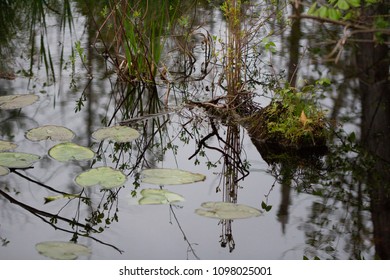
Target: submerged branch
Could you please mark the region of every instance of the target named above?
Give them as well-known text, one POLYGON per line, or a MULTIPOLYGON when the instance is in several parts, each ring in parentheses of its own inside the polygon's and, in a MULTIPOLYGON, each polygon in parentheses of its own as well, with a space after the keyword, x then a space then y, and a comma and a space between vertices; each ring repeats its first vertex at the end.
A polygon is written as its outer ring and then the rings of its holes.
POLYGON ((17 200, 0 189, 0 195, 1 195, 9 201, 9 202, 19 206, 31 213, 35 215, 44 216, 50 218, 57 219, 68 223, 75 226, 79 226, 87 230, 91 230, 94 232, 99 232, 89 226, 64 217, 41 210, 35 208, 17 200))
POLYGON ((10 173, 11 172, 29 181, 47 189, 54 192, 61 194, 65 196, 72 196, 77 197, 83 199, 90 199, 86 197, 82 197, 79 195, 72 194, 65 192, 60 191, 53 188, 43 183, 33 179, 19 172, 15 169, 10 169, 10 173))
POLYGON ((29 212, 33 215, 37 217, 46 223, 50 224, 54 229, 63 231, 69 233, 76 234, 84 237, 89 238, 101 244, 111 247, 117 251, 122 254, 124 252, 112 244, 110 244, 102 241, 96 238, 89 235, 90 234, 85 234, 78 232, 73 231, 59 227, 52 222, 48 221, 43 217, 47 217, 53 219, 57 219, 68 223, 73 226, 79 226, 85 229, 87 232, 90 231, 97 233, 100 232, 87 225, 83 224, 75 221, 76 220, 71 220, 61 216, 44 211, 38 209, 21 202, 17 200, 0 189, 0 194, 5 198, 11 203, 19 206, 29 212))

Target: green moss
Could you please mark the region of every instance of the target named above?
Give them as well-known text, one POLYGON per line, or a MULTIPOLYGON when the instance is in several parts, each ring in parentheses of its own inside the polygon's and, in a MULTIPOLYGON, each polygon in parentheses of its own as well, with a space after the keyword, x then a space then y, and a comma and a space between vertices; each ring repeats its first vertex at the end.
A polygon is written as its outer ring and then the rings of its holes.
POLYGON ((252 122, 248 129, 251 136, 262 141, 262 142, 279 146, 282 148, 293 149, 298 149, 316 146, 322 146, 326 145, 326 140, 328 135, 328 131, 326 123, 325 113, 315 101, 309 90, 298 92, 293 88, 286 88, 278 91, 274 100, 267 106, 251 117, 252 122))

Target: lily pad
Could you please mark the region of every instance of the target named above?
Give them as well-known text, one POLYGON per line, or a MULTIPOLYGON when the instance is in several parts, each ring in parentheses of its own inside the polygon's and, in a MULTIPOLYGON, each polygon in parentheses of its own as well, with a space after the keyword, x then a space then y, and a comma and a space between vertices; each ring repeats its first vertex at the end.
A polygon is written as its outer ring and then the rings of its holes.
POLYGON ((185 201, 184 197, 176 193, 161 189, 144 189, 140 192, 143 197, 139 200, 139 205, 154 204, 169 204, 177 202, 185 201))
POLYGON ((7 151, 15 149, 18 145, 11 142, 0 140, 0 151, 7 151))
POLYGON ((201 204, 201 208, 195 210, 195 213, 201 216, 220 219, 226 219, 230 220, 237 219, 241 219, 260 216, 263 212, 261 210, 245 205, 226 202, 205 202, 201 204))
POLYGON ((50 125, 46 125, 44 126, 43 126, 31 129, 26 132, 25 137, 30 140, 33 141, 51 140, 54 141, 71 141, 74 137, 75 135, 72 130, 62 126, 50 125))
POLYGON ((175 185, 193 183, 200 181, 204 181, 206 177, 205 175, 197 173, 193 173, 191 172, 178 169, 160 168, 154 169, 146 169, 141 172, 143 176, 142 181, 144 183, 154 184, 159 185, 175 185))
POLYGON ((138 138, 140 135, 138 131, 132 128, 125 126, 114 126, 112 127, 107 127, 101 128, 92 133, 92 137, 97 141, 110 140, 120 143, 129 142, 134 140, 138 138))
POLYGON ((43 242, 36 244, 36 250, 41 254, 47 257, 52 259, 63 260, 72 260, 76 259, 80 256, 86 256, 90 255, 91 251, 87 246, 71 242, 55 241, 46 241, 48 242, 43 242))
POLYGON ((94 158, 95 154, 92 150, 86 147, 70 142, 64 142, 66 143, 61 143, 56 145, 49 150, 49 155, 53 158, 61 162, 65 162, 73 160, 89 160, 93 158, 94 158))
POLYGON ((1 152, 0 155, 0 166, 11 168, 27 168, 33 165, 36 161, 40 160, 40 156, 34 154, 15 152, 1 152))
POLYGON ((10 170, 8 168, 1 166, 0 167, 0 176, 4 176, 8 174, 9 174, 10 170))
POLYGON ((86 171, 80 174, 75 178, 75 182, 82 187, 88 187, 100 185, 103 188, 107 189, 121 186, 125 183, 127 178, 125 174, 118 170, 114 169, 110 167, 96 167, 98 168, 93 168, 86 171))
POLYGON ((20 109, 32 104, 36 102, 39 98, 39 96, 32 94, 27 94, 25 95, 12 95, 0 96, 0 109, 10 109, 8 110, 15 109, 20 109))

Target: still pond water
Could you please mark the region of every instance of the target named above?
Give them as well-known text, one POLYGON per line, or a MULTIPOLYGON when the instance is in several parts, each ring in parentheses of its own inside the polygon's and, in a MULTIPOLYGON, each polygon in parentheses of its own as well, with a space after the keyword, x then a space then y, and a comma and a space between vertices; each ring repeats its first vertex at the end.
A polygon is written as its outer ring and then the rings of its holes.
MULTIPOLYGON (((307 49, 312 40, 310 30, 316 28, 310 21, 302 23, 300 70, 296 72, 297 82, 325 77, 335 82, 324 94, 322 101, 332 118, 338 122, 337 133, 331 142, 329 154, 314 162, 296 156, 271 166, 264 160, 244 128, 232 129, 225 122, 210 117, 200 107, 183 105, 183 98, 195 100, 209 100, 221 92, 210 90, 219 76, 217 66, 199 83, 186 79, 171 88, 167 109, 164 105, 168 84, 158 86, 157 95, 141 85, 135 86, 118 80, 113 67, 99 52, 103 48, 96 36, 100 21, 95 22, 90 15, 92 11, 97 16, 103 9, 105 1, 98 1, 95 8, 87 8, 79 1, 67 1, 69 10, 56 3, 51 7, 43 5, 44 20, 32 11, 38 0, 32 6, 19 10, 19 15, 12 15, 10 6, 0 25, 6 39, 1 39, 0 95, 33 94, 40 96, 38 101, 20 109, 0 109, 1 139, 18 145, 14 151, 37 154, 42 158, 29 169, 12 169, 9 174, 0 177, 0 259, 48 259, 37 251, 36 244, 48 241, 68 241, 77 239, 77 243, 88 247, 90 253, 78 259, 301 259, 305 258, 336 259, 374 259, 376 255, 370 193, 365 171, 373 163, 361 155, 361 150, 355 143, 359 130, 360 102, 353 93, 357 80, 344 80, 349 73, 333 65, 321 65, 312 61, 307 49), (142 205, 137 204, 141 190, 160 186, 141 182, 139 176, 141 170, 150 168, 175 168, 205 175, 205 180, 189 184, 169 185, 160 187, 185 197, 185 201, 176 204, 142 205), (60 162, 49 156, 48 151, 58 142, 52 141, 31 141, 25 138, 26 131, 44 125, 57 125, 71 129, 75 135, 71 142, 90 148, 96 153, 95 160, 60 162), (122 170, 129 177, 122 187, 106 190, 95 187, 86 188, 82 194, 89 201, 77 198, 59 198, 47 204, 44 199, 65 193, 78 194, 82 190, 75 182, 75 176, 92 167, 108 166, 122 170), (194 212, 205 202, 232 201, 228 193, 233 184, 234 202, 262 210, 262 215, 244 219, 222 220, 201 216, 194 212), (109 141, 98 142, 92 138, 92 133, 101 127, 117 125, 128 119, 136 119, 125 123, 138 131, 141 136, 128 144, 120 144, 109 141), (230 158, 236 158, 237 178, 244 176, 236 185, 223 175, 229 170, 230 158), (235 138, 241 151, 238 157, 229 142, 228 137, 235 138), (88 237, 83 236, 88 222, 97 230, 88 237), (84 64, 79 54, 85 55, 84 64)), ((200 42, 206 35, 224 38, 226 24, 219 8, 199 1, 192 6, 187 18, 202 26, 196 32, 204 34, 194 38, 192 52, 197 59, 193 76, 202 66, 204 47, 200 42)), ((265 52, 259 61, 264 62, 264 73, 284 73, 293 57, 292 44, 287 43, 293 31, 287 29, 269 38, 275 45, 275 52, 265 52)), ((265 107, 270 100, 260 87, 255 101, 265 107)), ((175 66, 177 51, 164 53, 167 64, 175 66)), ((264 28, 263 36, 268 32, 274 22, 264 28)), ((213 47, 222 48, 217 39, 213 47)))

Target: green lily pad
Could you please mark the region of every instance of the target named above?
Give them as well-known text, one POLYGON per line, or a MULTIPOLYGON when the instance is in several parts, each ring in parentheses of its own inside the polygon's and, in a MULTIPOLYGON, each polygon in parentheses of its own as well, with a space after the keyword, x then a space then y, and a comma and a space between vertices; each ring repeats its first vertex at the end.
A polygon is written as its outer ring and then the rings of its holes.
POLYGON ((142 176, 143 174, 142 182, 145 183, 160 185, 175 185, 193 183, 205 180, 206 176, 202 174, 189 172, 189 171, 180 170, 180 169, 157 168, 155 169, 146 169, 141 172, 142 176))
POLYGON ((245 205, 226 202, 205 202, 201 204, 201 208, 195 210, 195 213, 201 216, 213 218, 230 220, 237 219, 241 219, 260 216, 263 212, 261 210, 245 205))
POLYGON ((87 246, 71 242, 53 241, 46 241, 48 242, 43 242, 36 244, 36 250, 41 254, 47 257, 52 259, 63 260, 72 260, 76 259, 80 256, 86 256, 90 255, 91 251, 87 246))
POLYGON ((107 189, 121 186, 125 183, 127 178, 125 174, 118 170, 116 170, 110 167, 96 167, 98 168, 93 168, 81 173, 75 178, 75 182, 82 187, 88 187, 100 185, 103 188, 107 189))
POLYGON ((140 135, 138 131, 132 128, 125 126, 114 126, 112 127, 107 127, 101 128, 92 133, 92 137, 96 140, 99 141, 108 140, 112 140, 119 143, 129 142, 134 140, 138 138, 140 135))
POLYGON ((0 151, 7 151, 15 149, 18 145, 11 142, 0 140, 0 151))
POLYGON ((8 168, 1 166, 0 167, 0 176, 4 176, 8 174, 9 174, 10 170, 8 168))
POLYGON ((138 201, 140 205, 159 204, 169 204, 177 202, 185 201, 184 197, 176 193, 161 189, 143 189, 141 192, 142 198, 138 201))
POLYGON ((34 154, 15 152, 1 152, 0 155, 0 166, 11 168, 27 168, 33 165, 36 161, 40 160, 40 156, 34 154))
POLYGON ((10 109, 8 110, 14 109, 18 109, 23 108, 36 102, 39 98, 39 96, 32 94, 27 94, 25 95, 12 95, 0 96, 0 109, 10 109))
POLYGON ((46 125, 44 126, 43 126, 31 129, 26 132, 25 137, 30 140, 33 141, 51 140, 54 141, 71 141, 74 137, 75 135, 72 130, 62 126, 50 125, 46 125))
POLYGON ((86 147, 70 142, 64 142, 66 143, 61 143, 56 145, 49 150, 49 155, 56 160, 60 161, 61 162, 65 162, 73 160, 89 160, 94 158, 95 154, 92 150, 86 147))

